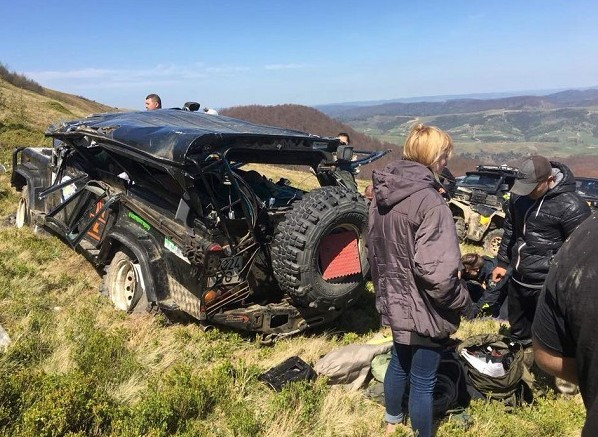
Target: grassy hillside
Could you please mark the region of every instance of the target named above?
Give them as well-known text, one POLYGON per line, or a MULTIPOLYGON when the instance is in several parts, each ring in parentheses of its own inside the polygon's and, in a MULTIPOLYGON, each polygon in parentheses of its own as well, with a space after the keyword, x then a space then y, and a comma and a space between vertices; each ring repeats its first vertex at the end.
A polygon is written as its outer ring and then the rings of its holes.
MULTIPOLYGON (((296 354, 312 365, 323 354, 342 345, 369 340, 375 336, 388 335, 388 331, 380 327, 370 283, 357 305, 329 327, 278 341, 273 347, 262 347, 256 337, 222 329, 202 330, 197 323, 169 325, 163 317, 150 315, 128 316, 118 311, 97 292, 102 272, 95 271, 84 259, 55 238, 34 235, 30 229, 14 229, 5 222, 0 229, 0 322, 14 341, 0 356, 0 436, 167 436, 370 436, 383 434, 383 407, 365 398, 362 393, 327 385, 323 378, 309 384, 292 384, 279 393, 271 390, 256 379, 260 373, 296 354)), ((472 419, 467 429, 456 420, 443 420, 438 436, 550 436, 577 435, 585 416, 579 397, 556 396, 550 391, 533 404, 507 413, 500 403, 477 401, 466 410, 472 419)), ((44 145, 42 131, 47 124, 109 108, 58 93, 37 95, 0 82, 1 161, 6 164, 11 148, 17 144, 44 145)), ((0 175, 0 216, 4 217, 16 208, 16 195, 10 187, 8 174, 0 175)), ((496 332, 502 327, 494 320, 464 322, 455 336, 462 338, 480 332, 496 332)), ((284 174, 308 189, 309 177, 301 172, 284 174)), ((276 179, 276 169, 268 169, 276 179)))
POLYGON ((489 153, 497 153, 511 151, 522 153, 539 150, 552 156, 566 156, 583 154, 598 155, 598 107, 596 108, 570 108, 545 110, 541 109, 529 110, 497 110, 475 113, 411 117, 378 115, 364 119, 351 121, 351 125, 368 134, 398 143, 403 141, 412 123, 416 119, 448 131, 461 147, 460 153, 476 153, 483 149, 489 153))
MULTIPOLYGON (((577 175, 598 177, 598 89, 564 91, 544 96, 516 96, 488 99, 451 99, 444 101, 427 101, 404 103, 390 103, 368 106, 353 107, 334 113, 335 118, 370 136, 402 146, 410 128, 415 121, 436 126, 449 132, 456 144, 456 152, 460 157, 479 163, 497 164, 502 163, 515 164, 523 155, 540 154, 555 158, 569 164, 577 175)), ((462 174, 461 163, 457 163, 455 174, 462 174)))
MULTIPOLYGON (((35 236, 30 230, 0 229, 0 322, 15 341, 0 358, 0 433, 7 435, 115 435, 297 436, 302 435, 339 436, 369 436, 382 434, 383 407, 364 398, 362 393, 326 385, 323 379, 311 384, 294 384, 278 393, 272 391, 256 379, 257 375, 295 354, 313 364, 320 356, 337 347, 389 333, 379 327, 370 286, 356 307, 327 329, 279 341, 272 347, 262 347, 255 337, 216 328, 205 333, 196 323, 167 325, 162 318, 153 316, 127 316, 115 310, 97 291, 99 276, 84 259, 55 239, 35 236)), ((502 405, 492 402, 474 402, 468 410, 473 422, 467 430, 451 419, 441 423, 438 436, 552 436, 575 435, 583 420, 583 408, 578 398, 549 395, 537 398, 535 404, 506 413, 502 405)), ((463 323, 457 335, 461 339, 478 332, 497 332, 500 324, 491 320, 463 323)))
POLYGON ((399 145, 403 144, 411 126, 416 121, 439 127, 449 132, 456 145, 456 152, 462 162, 451 163, 451 168, 456 175, 462 174, 465 170, 473 168, 472 163, 499 164, 503 163, 514 164, 524 155, 539 154, 559 160, 568 164, 576 175, 598 177, 598 105, 593 107, 577 108, 501 110, 491 110, 482 112, 420 116, 374 115, 345 122, 359 131, 384 141, 399 145))
POLYGON ((94 113, 114 110, 116 109, 81 97, 42 88, 42 94, 17 87, 0 78, 0 161, 6 165, 11 149, 17 145, 27 145, 38 146, 50 143, 43 135, 44 130, 51 124, 56 124, 62 121, 85 116, 94 113))

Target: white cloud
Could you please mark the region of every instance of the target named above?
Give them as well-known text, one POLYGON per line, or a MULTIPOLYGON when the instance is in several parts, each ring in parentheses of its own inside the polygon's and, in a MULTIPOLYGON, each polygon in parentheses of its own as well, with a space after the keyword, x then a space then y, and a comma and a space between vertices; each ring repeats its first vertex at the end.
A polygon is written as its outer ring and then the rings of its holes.
POLYGON ((222 74, 241 73, 250 71, 252 69, 248 67, 244 67, 239 66, 235 67, 209 67, 204 70, 208 73, 214 74, 212 73, 222 74))
MULTIPOLYGON (((312 65, 296 63, 231 65, 227 64, 208 64, 191 60, 184 64, 161 63, 146 67, 134 68, 111 65, 104 68, 93 66, 60 70, 55 69, 25 72, 26 76, 49 88, 84 96, 113 106, 134 108, 139 106, 139 96, 144 96, 149 92, 157 92, 161 97, 165 107, 179 106, 182 101, 194 100, 211 107, 222 107, 251 102, 269 103, 290 102, 299 102, 296 89, 288 92, 285 83, 279 83, 276 87, 268 81, 267 91, 257 92, 258 85, 263 85, 264 78, 271 76, 282 77, 288 74, 295 74, 303 69, 309 69, 312 65)), ((308 97, 303 96, 306 101, 308 97)))
POLYGON ((113 89, 133 89, 144 88, 167 87, 171 87, 180 84, 180 81, 176 80, 141 80, 143 81, 135 80, 112 80, 110 81, 97 81, 78 84, 76 88, 79 90, 96 90, 100 89, 104 90, 113 89))
POLYGON ((109 76, 118 72, 118 70, 112 70, 89 68, 84 69, 65 71, 48 71, 26 72, 25 75, 39 81, 49 80, 72 79, 95 79, 109 76))
POLYGON ((306 64, 290 63, 288 64, 268 64, 263 67, 267 70, 280 70, 299 69, 306 68, 309 66, 306 64))
POLYGON ((471 21, 479 21, 485 19, 487 15, 486 13, 481 13, 481 12, 479 13, 472 13, 468 15, 467 14, 467 19, 471 21))
POLYGON ((250 67, 242 66, 217 66, 207 67, 200 62, 188 65, 172 65, 160 64, 150 68, 138 69, 113 69, 89 68, 70 70, 33 71, 25 72, 25 75, 39 82, 72 81, 78 81, 82 83, 92 81, 94 86, 109 84, 128 83, 138 84, 142 82, 157 83, 161 81, 178 81, 186 79, 203 79, 215 74, 223 74, 232 75, 249 71, 250 67))

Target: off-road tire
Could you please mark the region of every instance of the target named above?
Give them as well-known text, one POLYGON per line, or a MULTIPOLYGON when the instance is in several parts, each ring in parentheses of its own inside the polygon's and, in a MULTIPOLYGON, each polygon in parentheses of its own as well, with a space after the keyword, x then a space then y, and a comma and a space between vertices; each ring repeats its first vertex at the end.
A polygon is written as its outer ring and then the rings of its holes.
POLYGON ((279 224, 275 232, 272 247, 272 263, 275 276, 282 290, 289 295, 298 306, 328 309, 333 307, 339 309, 347 306, 357 298, 369 269, 365 244, 367 229, 368 207, 364 198, 354 191, 339 186, 330 186, 314 190, 305 195, 303 199, 294 203, 292 209, 279 224), (332 280, 324 280, 319 262, 319 245, 324 237, 334 232, 347 230, 356 232, 361 268, 361 273, 332 280))
POLYGON ((138 261, 132 253, 124 248, 116 252, 106 270, 100 290, 105 296, 109 298, 117 309, 131 313, 142 313, 147 311, 148 302, 141 270, 138 261))
POLYGON ((456 232, 458 238, 460 242, 464 241, 467 234, 466 228, 465 221, 463 217, 454 217, 455 222, 456 232))
POLYGON ((20 228, 31 225, 31 214, 29 202, 29 190, 26 184, 21 191, 21 196, 19 200, 15 217, 15 227, 20 228))
POLYGON ((485 253, 490 256, 495 257, 497 256, 504 232, 504 229, 495 229, 488 232, 485 236, 483 240, 483 248, 485 253))

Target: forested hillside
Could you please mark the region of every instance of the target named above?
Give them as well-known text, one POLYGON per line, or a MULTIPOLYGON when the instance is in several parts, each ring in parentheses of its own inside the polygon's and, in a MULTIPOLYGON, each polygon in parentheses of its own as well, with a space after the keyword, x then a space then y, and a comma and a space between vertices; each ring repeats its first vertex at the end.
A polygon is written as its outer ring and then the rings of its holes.
POLYGON ((392 148, 397 148, 395 144, 377 140, 357 131, 345 124, 329 117, 323 113, 311 107, 291 104, 283 104, 285 105, 265 106, 258 105, 240 106, 225 109, 219 112, 223 115, 242 119, 256 123, 300 130, 321 136, 335 136, 342 131, 350 134, 351 142, 356 149, 371 150, 382 150, 392 148))
MULTIPOLYGON (((264 106, 256 105, 233 107, 222 110, 221 114, 246 120, 253 122, 300 130, 323 136, 334 136, 340 132, 347 132, 350 136, 352 145, 358 150, 379 150, 392 149, 391 153, 383 158, 362 168, 357 178, 370 179, 372 169, 381 168, 391 160, 401 157, 401 147, 396 144, 376 139, 357 131, 348 125, 340 122, 313 108, 305 106, 286 104, 287 105, 264 106)), ((450 163, 451 170, 457 175, 461 175, 467 170, 473 169, 478 162, 474 159, 462 156, 457 151, 450 163)))

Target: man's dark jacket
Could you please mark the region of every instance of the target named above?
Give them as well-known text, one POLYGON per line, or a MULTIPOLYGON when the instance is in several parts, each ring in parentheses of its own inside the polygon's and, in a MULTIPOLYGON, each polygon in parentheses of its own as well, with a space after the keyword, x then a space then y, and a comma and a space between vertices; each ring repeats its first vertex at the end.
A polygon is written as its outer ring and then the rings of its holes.
POLYGON ((523 196, 512 195, 509 201, 505 217, 503 238, 498 254, 498 266, 505 268, 510 264, 513 269, 513 279, 531 288, 540 288, 544 282, 553 258, 563 243, 578 225, 582 223, 591 213, 589 206, 575 191, 575 178, 569 168, 563 164, 551 161, 555 183, 544 196, 536 200, 523 196))

